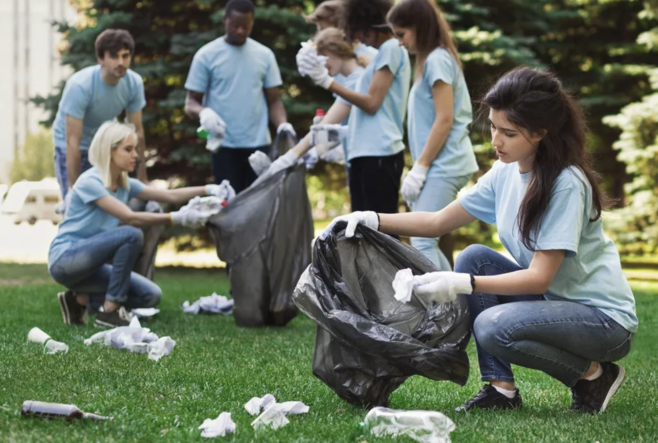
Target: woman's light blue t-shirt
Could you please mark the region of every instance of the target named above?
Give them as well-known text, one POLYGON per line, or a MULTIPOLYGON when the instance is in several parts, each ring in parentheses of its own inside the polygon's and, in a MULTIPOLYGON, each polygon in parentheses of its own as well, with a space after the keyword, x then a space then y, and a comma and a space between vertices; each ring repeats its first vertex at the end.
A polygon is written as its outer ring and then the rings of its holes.
POLYGON ((226 122, 226 135, 221 147, 240 148, 251 148, 269 145, 271 141, 268 124, 269 113, 264 89, 282 86, 281 74, 274 53, 267 47, 249 38, 242 46, 228 44, 223 36, 202 47, 195 55, 185 85, 185 89, 204 94, 204 105, 214 110, 226 122))
POLYGON ((125 203, 142 192, 145 186, 142 182, 135 179, 129 178, 129 188, 119 186, 115 192, 111 191, 105 187, 96 167, 93 167, 81 174, 71 190, 71 198, 57 235, 50 246, 49 259, 49 266, 55 263, 64 251, 76 242, 115 228, 119 225, 119 219, 107 213, 96 204, 98 199, 111 195, 125 203))
POLYGON ((442 48, 436 48, 428 57, 425 63, 423 74, 413 85, 409 98, 408 135, 411 154, 414 161, 419 158, 429 138, 431 130, 436 118, 436 111, 432 91, 436 83, 440 81, 452 87, 453 97, 453 122, 444 145, 430 167, 427 177, 455 177, 469 175, 479 170, 469 135, 469 126, 473 119, 470 95, 462 71, 450 53, 442 48))
MULTIPOLYGON (((595 214, 591 188, 583 172, 577 166, 564 169, 554 184, 549 205, 546 209, 536 237, 536 250, 566 250, 566 255, 545 296, 546 300, 562 300, 576 302, 599 309, 631 332, 636 332, 638 325, 634 296, 621 268, 620 257, 614 244, 604 233, 602 220, 591 221, 595 214)), ((464 209, 473 216, 485 222, 497 225, 499 237, 504 246, 521 267, 528 269, 534 254, 523 245, 518 229, 517 216, 532 173, 520 174, 517 163, 507 164, 497 161, 469 192, 458 200, 464 209)))
MULTIPOLYGON (((358 157, 391 156, 404 150, 403 137, 403 123, 405 117, 410 86, 411 72, 409 57, 406 49, 400 46, 396 39, 391 39, 382 44, 375 59, 369 64, 357 82, 355 91, 362 94, 367 94, 375 72, 387 67, 394 76, 393 81, 381 105, 375 114, 371 115, 356 106, 352 106, 348 122, 349 128, 347 140, 349 148, 348 153, 348 161, 358 157)), ((341 103, 352 104, 340 97, 341 103)))
POLYGON ((143 81, 140 75, 129 69, 114 87, 109 85, 103 80, 100 64, 79 70, 67 80, 53 126, 54 145, 57 149, 66 150, 66 115, 83 120, 83 130, 80 142, 80 151, 88 150, 92 140, 99 127, 105 122, 114 119, 125 110, 130 113, 135 113, 143 109, 146 104, 143 81))

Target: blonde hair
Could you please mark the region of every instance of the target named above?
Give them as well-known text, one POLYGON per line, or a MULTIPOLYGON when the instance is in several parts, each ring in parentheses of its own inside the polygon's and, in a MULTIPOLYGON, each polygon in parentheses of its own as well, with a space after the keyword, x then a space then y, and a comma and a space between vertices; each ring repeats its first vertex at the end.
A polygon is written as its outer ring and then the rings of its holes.
POLYGON ((342 59, 350 59, 354 58, 361 67, 366 67, 370 60, 365 57, 357 56, 355 52, 355 45, 347 41, 345 34, 342 30, 335 28, 327 28, 317 34, 314 40, 318 54, 326 53, 330 53, 342 59))
MULTIPOLYGON (((89 148, 88 157, 91 164, 96 167, 100 176, 104 186, 109 189, 112 183, 112 178, 110 173, 111 157, 111 152, 117 149, 120 144, 131 135, 136 135, 135 125, 127 123, 122 123, 114 121, 108 121, 103 123, 96 133, 89 148)), ((129 188, 128 173, 124 171, 120 174, 119 181, 119 185, 125 188, 129 188)))
POLYGON ((309 15, 303 15, 307 23, 312 23, 316 24, 320 22, 326 23, 333 27, 339 28, 342 27, 342 21, 344 10, 344 0, 330 0, 322 3, 309 15))

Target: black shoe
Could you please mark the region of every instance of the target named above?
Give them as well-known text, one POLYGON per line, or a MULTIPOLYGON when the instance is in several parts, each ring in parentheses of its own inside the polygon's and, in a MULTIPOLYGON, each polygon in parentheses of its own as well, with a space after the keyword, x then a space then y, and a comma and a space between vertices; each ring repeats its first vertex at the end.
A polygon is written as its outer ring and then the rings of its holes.
POLYGON ((71 291, 57 293, 57 296, 63 317, 64 323, 70 325, 81 325, 85 323, 86 311, 86 307, 77 302, 75 294, 71 291))
POLYGON ((585 380, 579 380, 574 387, 571 388, 572 391, 573 403, 570 409, 574 411, 589 413, 604 412, 610 400, 617 392, 625 377, 625 372, 624 368, 613 363, 607 362, 600 363, 603 372, 601 376, 596 379, 591 381, 585 380))
POLYGON ((467 412, 474 408, 485 409, 515 409, 522 406, 522 398, 520 395, 518 388, 515 389, 516 395, 511 399, 500 393, 491 384, 486 384, 476 395, 461 406, 455 409, 455 412, 467 412))
POLYGON ((132 318, 132 314, 126 311, 124 307, 119 307, 118 309, 107 314, 102 307, 96 316, 95 323, 97 326, 106 327, 115 327, 128 326, 132 318))

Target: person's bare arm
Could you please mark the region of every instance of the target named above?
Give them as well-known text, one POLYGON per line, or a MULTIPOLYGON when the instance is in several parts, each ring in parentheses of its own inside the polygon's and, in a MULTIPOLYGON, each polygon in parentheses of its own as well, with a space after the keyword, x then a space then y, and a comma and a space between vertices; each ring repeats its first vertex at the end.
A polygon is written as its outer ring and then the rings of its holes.
POLYGON ((132 113, 127 113, 127 121, 135 126, 138 138, 138 142, 137 146, 138 152, 138 162, 139 164, 137 174, 137 178, 144 183, 148 183, 148 179, 146 170, 145 149, 146 149, 145 136, 142 119, 142 112, 140 109, 138 112, 132 113))
MULTIPOLYGON (((321 122, 323 124, 338 124, 345 120, 349 115, 351 108, 351 106, 341 102, 335 101, 321 122)), ((305 154, 312 147, 311 142, 311 135, 309 132, 292 150, 297 156, 299 158, 305 154)))
POLYGON ((96 205, 109 214, 118 218, 123 224, 140 227, 171 223, 171 214, 139 212, 134 212, 125 204, 112 195, 108 195, 95 201, 96 205))
POLYGON ((454 201, 443 209, 437 212, 414 212, 399 214, 379 214, 380 223, 379 230, 389 234, 394 234, 411 237, 419 237, 434 238, 443 236, 455 230, 476 220, 476 218, 466 211, 458 201, 454 201))
POLYGON ((204 94, 199 92, 191 91, 187 91, 185 102, 185 106, 184 110, 187 116, 194 119, 198 119, 200 114, 203 109, 203 102, 204 94))
POLYGON ((69 188, 72 188, 80 175, 81 171, 81 162, 80 143, 83 131, 83 120, 75 118, 69 115, 66 115, 65 125, 66 127, 66 160, 68 183, 69 188))
POLYGON ((548 251, 536 251, 530 264, 529 268, 509 273, 492 276, 475 276, 475 291, 490 294, 516 296, 514 295, 543 294, 547 292, 551 284, 565 257, 565 250, 550 250, 548 251))
POLYGON ((277 88, 264 88, 265 95, 269 113, 269 119, 276 129, 282 124, 287 122, 287 116, 285 108, 281 99, 277 88))
POLYGON ((376 113, 380 107, 389 90, 394 78, 393 74, 387 66, 377 71, 376 71, 370 84, 367 94, 361 94, 343 86, 334 81, 329 88, 330 91, 335 93, 355 106, 372 115, 376 113))
POLYGON ((163 203, 168 203, 175 204, 184 203, 197 196, 207 196, 205 186, 179 188, 168 190, 164 190, 149 186, 147 186, 135 197, 141 200, 151 200, 163 203))
POLYGON ((432 88, 432 94, 436 116, 426 143, 417 161, 420 166, 429 167, 436 158, 446 142, 449 133, 453 123, 453 115, 454 99, 452 86, 441 81, 437 81, 432 88))

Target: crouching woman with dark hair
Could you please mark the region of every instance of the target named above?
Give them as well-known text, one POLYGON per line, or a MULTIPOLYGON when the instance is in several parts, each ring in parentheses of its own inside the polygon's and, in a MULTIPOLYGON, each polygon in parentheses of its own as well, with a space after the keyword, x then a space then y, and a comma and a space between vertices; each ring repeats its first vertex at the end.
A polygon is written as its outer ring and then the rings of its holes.
POLYGON ((351 236, 359 223, 384 232, 413 237, 438 237, 478 219, 496 225, 501 241, 516 263, 495 251, 480 245, 468 246, 457 258, 454 272, 436 272, 414 277, 414 294, 443 303, 463 294, 467 297, 474 322, 473 329, 482 380, 488 382, 480 392, 456 410, 518 408, 522 402, 510 364, 541 370, 571 388, 573 399, 572 410, 582 412, 603 412, 625 377, 625 369, 613 363, 629 353, 638 324, 633 293, 622 272, 619 255, 612 241, 604 234, 601 213, 608 203, 598 186, 586 145, 586 127, 581 109, 553 75, 522 67, 503 76, 487 94, 483 103, 489 110, 493 146, 499 159, 468 193, 439 212, 432 213, 382 214, 359 212, 338 218, 348 222, 346 235, 351 236))

